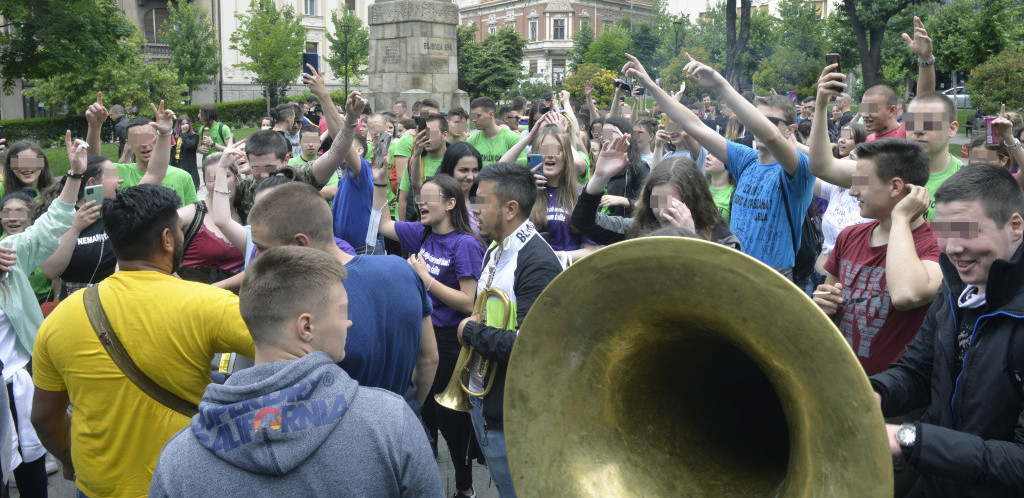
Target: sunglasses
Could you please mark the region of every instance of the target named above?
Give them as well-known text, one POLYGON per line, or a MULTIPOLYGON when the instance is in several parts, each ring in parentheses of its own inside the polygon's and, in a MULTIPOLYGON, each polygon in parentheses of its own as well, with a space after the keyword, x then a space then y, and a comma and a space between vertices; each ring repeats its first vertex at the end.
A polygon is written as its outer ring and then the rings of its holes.
POLYGON ((767 117, 768 120, 772 123, 777 126, 780 124, 783 124, 787 126, 793 124, 783 119, 775 117, 767 117))

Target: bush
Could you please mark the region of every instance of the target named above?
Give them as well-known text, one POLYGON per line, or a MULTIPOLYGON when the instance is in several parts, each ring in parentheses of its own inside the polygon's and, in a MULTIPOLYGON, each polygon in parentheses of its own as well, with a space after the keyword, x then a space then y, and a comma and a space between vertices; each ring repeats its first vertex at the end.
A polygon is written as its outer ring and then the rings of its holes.
POLYGON ((816 94, 816 85, 821 70, 819 62, 796 50, 786 47, 778 50, 769 58, 762 60, 752 78, 755 88, 755 92, 759 95, 767 95, 773 87, 780 94, 784 95, 789 91, 796 91, 801 99, 816 94))
MULTIPOLYGON (((241 101, 217 103, 213 104, 217 111, 219 120, 232 128, 259 126, 261 120, 266 114, 266 99, 254 99, 241 101)), ((187 115, 199 126, 198 117, 200 105, 176 106, 173 110, 177 116, 187 115)), ((139 116, 144 116, 153 119, 152 110, 147 106, 139 106, 139 116)))
POLYGON ((592 63, 585 63, 577 66, 576 70, 563 80, 563 87, 577 100, 586 106, 584 89, 586 81, 591 81, 593 88, 592 96, 596 101, 599 109, 610 105, 614 92, 613 81, 615 77, 615 73, 592 63))
MULTIPOLYGON (((56 143, 63 144, 63 139, 66 130, 70 129, 73 137, 85 138, 88 126, 84 115, 0 121, 0 125, 3 129, 3 136, 7 141, 8 146, 19 140, 27 139, 35 141, 45 148, 52 146, 56 143)), ((101 136, 108 137, 112 129, 112 123, 108 121, 105 125, 101 136)))
POLYGON ((1005 103, 1008 109, 1024 108, 1024 94, 1020 93, 1024 85, 1024 53, 1019 50, 1008 49, 992 57, 972 70, 967 86, 971 102, 976 108, 989 115, 994 115, 999 112, 1000 104, 1005 103))

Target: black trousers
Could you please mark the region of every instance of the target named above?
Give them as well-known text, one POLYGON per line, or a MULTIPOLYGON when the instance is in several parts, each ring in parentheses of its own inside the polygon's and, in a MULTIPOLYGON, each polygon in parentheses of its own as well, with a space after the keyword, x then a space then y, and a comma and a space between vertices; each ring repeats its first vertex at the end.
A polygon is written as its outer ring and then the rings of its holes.
POLYGON ((471 447, 475 441, 470 415, 468 412, 459 412, 445 408, 437 404, 433 394, 442 393, 451 379, 461 347, 457 339, 457 326, 451 327, 434 327, 438 347, 439 361, 431 391, 423 407, 423 421, 435 442, 439 431, 446 441, 455 471, 456 487, 460 490, 468 490, 473 487, 472 468, 470 461, 471 447))
MULTIPOLYGON (((25 497, 47 497, 47 475, 45 467, 45 453, 44 456, 31 462, 23 462, 17 467, 13 471, 14 476, 20 496, 25 497)), ((11 415, 13 418, 16 430, 18 426, 18 419, 12 384, 6 384, 10 407, 11 415)))

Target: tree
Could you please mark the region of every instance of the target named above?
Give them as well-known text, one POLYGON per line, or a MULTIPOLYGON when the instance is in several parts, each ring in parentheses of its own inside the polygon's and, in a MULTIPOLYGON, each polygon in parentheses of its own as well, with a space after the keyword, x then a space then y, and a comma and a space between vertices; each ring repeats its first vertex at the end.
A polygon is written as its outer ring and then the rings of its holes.
POLYGON ((350 80, 360 81, 367 73, 369 66, 369 33, 367 27, 363 25, 362 21, 354 11, 346 9, 344 15, 339 19, 336 11, 332 12, 331 19, 335 34, 327 33, 327 38, 330 45, 330 56, 324 57, 337 77, 347 75, 350 80), (347 49, 343 26, 348 26, 347 49))
POLYGON ((816 89, 816 84, 823 65, 822 61, 794 48, 788 47, 782 47, 770 57, 762 61, 760 68, 753 76, 756 94, 767 95, 773 87, 778 93, 783 94, 788 91, 795 90, 800 97, 814 96, 816 89))
POLYGON ((969 71, 1009 46, 1011 27, 1006 20, 1010 14, 1006 0, 992 0, 976 3, 972 0, 957 0, 952 3, 940 6, 936 14, 926 20, 926 26, 933 41, 937 69, 944 71, 969 71))
POLYGON ((252 0, 248 10, 237 14, 239 28, 230 35, 231 48, 237 51, 245 58, 233 66, 254 73, 253 82, 263 87, 267 102, 267 109, 277 104, 287 89, 296 79, 300 73, 306 32, 292 6, 288 5, 279 10, 274 0, 252 0))
POLYGON ((169 21, 162 26, 160 32, 160 40, 171 47, 171 64, 177 72, 179 81, 185 85, 190 95, 199 87, 213 82, 219 68, 219 50, 214 29, 205 11, 193 3, 185 2, 179 3, 177 8, 168 2, 169 21))
POLYGON ((921 4, 924 0, 875 0, 871 2, 859 2, 855 0, 843 0, 842 8, 845 12, 853 29, 860 58, 865 89, 883 82, 882 70, 882 46, 889 19, 909 6, 921 4))
POLYGON ((723 77, 735 88, 740 88, 740 55, 745 51, 750 31, 751 0, 740 0, 740 29, 738 34, 736 30, 736 0, 726 0, 726 71, 723 77))
POLYGON ((625 53, 632 52, 629 32, 617 25, 613 25, 598 36, 590 46, 582 62, 596 64, 605 69, 618 73, 626 62, 625 53))
POLYGON ((825 42, 824 33, 825 22, 821 18, 812 4, 806 0, 783 0, 778 4, 779 24, 779 42, 785 46, 797 49, 810 58, 819 60, 823 58, 825 42))
POLYGON ((974 68, 967 84, 967 89, 970 93, 971 101, 979 110, 993 116, 999 109, 1001 103, 1005 103, 1008 109, 1024 108, 1024 93, 1020 92, 1024 85, 1024 51, 1009 48, 974 68))
POLYGON ((136 28, 132 35, 111 49, 107 58, 97 60, 95 66, 86 71, 61 75, 57 77, 26 80, 33 86, 25 90, 25 94, 38 100, 50 107, 66 107, 71 114, 83 112, 96 99, 96 92, 103 91, 106 103, 123 103, 138 102, 140 108, 151 102, 156 103, 166 99, 169 107, 181 101, 181 96, 186 90, 185 85, 178 82, 177 74, 168 63, 146 62, 140 50, 146 41, 136 28))
POLYGON ((113 2, 102 0, 36 0, 31 2, 23 1, 0 1, 0 44, 0 74, 5 92, 10 92, 16 79, 41 80, 66 76, 79 77, 108 61, 119 49, 124 41, 130 38, 137 29, 129 22, 113 2))
POLYGON ((459 86, 472 96, 488 96, 498 101, 517 87, 523 76, 522 62, 527 41, 517 33, 511 25, 502 26, 495 34, 489 35, 480 42, 475 41, 477 27, 473 26, 458 26, 458 36, 459 86))
MULTIPOLYGON (((666 52, 659 49, 666 42, 673 43, 672 36, 667 33, 660 32, 658 26, 651 22, 644 22, 634 24, 634 30, 630 33, 631 53, 636 56, 653 77, 657 78, 661 70, 672 57, 665 57, 666 52)), ((622 68, 621 64, 618 69, 622 68)))
POLYGON ((567 53, 569 61, 569 68, 570 72, 574 71, 577 66, 583 62, 584 57, 595 38, 594 37, 593 30, 589 18, 582 18, 579 29, 573 36, 573 46, 567 53))
POLYGON ((596 99, 598 108, 609 106, 614 93, 613 83, 616 73, 603 68, 596 64, 590 63, 585 63, 579 65, 570 75, 563 80, 563 87, 577 100, 585 104, 585 85, 587 81, 591 82, 593 89, 592 96, 596 99))

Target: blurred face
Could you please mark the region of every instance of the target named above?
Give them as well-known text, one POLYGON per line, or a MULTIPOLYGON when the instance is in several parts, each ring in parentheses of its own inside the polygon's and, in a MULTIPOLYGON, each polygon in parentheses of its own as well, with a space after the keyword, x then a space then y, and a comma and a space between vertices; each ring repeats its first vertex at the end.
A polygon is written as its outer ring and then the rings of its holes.
POLYGON ((406 109, 404 104, 399 103, 395 103, 392 110, 397 116, 401 117, 405 115, 406 109))
POLYGON ((812 102, 810 103, 806 103, 802 105, 801 110, 801 116, 809 120, 814 113, 816 109, 816 104, 812 102))
POLYGON ((423 117, 427 117, 436 114, 440 115, 440 109, 430 106, 421 106, 420 114, 419 115, 423 117))
POLYGON ((190 120, 186 119, 182 119, 180 123, 180 129, 182 134, 187 134, 191 129, 192 128, 190 120))
POLYGON ((721 173, 725 171, 724 163, 716 157, 710 154, 707 154, 705 162, 705 171, 713 175, 721 173))
POLYGON ((464 193, 467 195, 475 182, 480 170, 479 163, 475 157, 471 156, 464 156, 457 161, 453 173, 453 177, 460 185, 464 193))
POLYGON ((503 208, 497 197, 494 194, 494 182, 485 181, 480 183, 477 192, 476 198, 473 199, 472 210, 474 215, 479 223, 479 230, 481 236, 494 239, 500 236, 503 224, 502 223, 503 208))
POLYGON ((511 111, 504 119, 504 123, 511 129, 515 131, 519 129, 519 124, 520 116, 517 111, 511 111))
POLYGON ((102 174, 100 182, 96 182, 94 178, 86 181, 86 185, 94 185, 100 183, 103 185, 104 199, 110 199, 114 198, 118 189, 120 189, 124 181, 119 175, 119 172, 112 162, 106 161, 102 167, 102 174))
POLYGON ((704 96, 702 99, 702 103, 705 107, 710 106, 712 101, 710 96, 704 96))
POLYGON ((593 123, 591 126, 591 137, 594 139, 600 140, 602 135, 603 127, 603 123, 593 123))
POLYGON ((565 164, 565 157, 563 148, 554 136, 549 134, 545 135, 537 147, 537 152, 543 156, 542 169, 543 175, 547 178, 549 182, 553 182, 561 178, 565 164))
POLYGON ((663 220, 662 213, 671 206, 673 198, 682 203, 682 195, 678 188, 669 183, 653 186, 651 193, 650 206, 656 218, 663 224, 666 224, 663 220))
POLYGON ((389 121, 385 120, 384 121, 384 129, 393 136, 397 136, 395 135, 396 127, 395 129, 395 124, 389 121))
POLYGON ((883 182, 877 175, 873 160, 861 159, 857 161, 856 172, 853 176, 849 192, 851 196, 857 198, 861 216, 865 218, 876 219, 883 219, 888 217, 893 206, 892 201, 894 195, 891 182, 883 182))
POLYGON ((321 145, 320 137, 319 134, 312 132, 303 132, 300 137, 300 142, 304 157, 310 158, 315 157, 321 145))
POLYGON ((654 137, 647 129, 645 126, 637 125, 633 127, 631 136, 640 148, 646 148, 652 141, 654 137))
POLYGON ((1024 220, 1016 212, 1001 228, 986 215, 980 201, 956 201, 936 204, 936 215, 932 226, 937 238, 939 248, 949 257, 955 266, 960 277, 965 283, 979 286, 984 293, 992 263, 997 259, 1010 260, 1020 243, 1024 229, 1024 220))
POLYGON ((136 157, 139 163, 147 165, 152 155, 156 139, 156 135, 151 126, 135 126, 128 130, 128 143, 136 153, 136 157))
POLYGON ((945 113, 945 108, 942 104, 933 102, 912 102, 904 120, 907 138, 921 144, 931 157, 947 152, 950 139, 956 134, 958 123, 950 123, 945 113))
POLYGON ((977 146, 971 147, 969 154, 968 164, 971 164, 979 162, 988 162, 999 165, 1008 171, 1012 168, 1008 157, 1000 155, 996 150, 991 150, 982 144, 981 146, 977 146))
POLYGON ((622 132, 615 126, 611 124, 604 124, 603 127, 601 138, 602 141, 611 141, 618 137, 622 135, 622 132))
POLYGON ((253 175, 257 181, 264 179, 275 174, 279 168, 285 166, 285 162, 278 159, 274 153, 256 156, 250 155, 248 157, 253 175))
POLYGON ((896 106, 889 106, 885 98, 879 95, 875 95, 867 94, 862 100, 860 112, 864 120, 864 125, 868 131, 874 133, 886 131, 896 127, 896 106))
POLYGON ((7 234, 12 235, 23 232, 31 223, 31 213, 28 204, 19 199, 9 199, 3 206, 0 215, 0 223, 7 234))
MULTIPOLYGON (((215 187, 216 175, 218 164, 215 163, 208 166, 204 169, 204 181, 208 191, 212 193, 215 187)), ((228 189, 231 193, 229 197, 233 201, 235 197, 238 185, 240 181, 239 177, 233 173, 229 173, 227 179, 228 189)))
POLYGON ((268 129, 272 126, 271 121, 272 120, 264 118, 261 122, 261 129, 268 129))
MULTIPOLYGON (((777 127, 784 137, 788 138, 795 130, 795 124, 788 122, 782 110, 770 106, 760 105, 756 108, 763 115, 769 119, 777 127)), ((766 153, 770 153, 766 146, 759 140, 755 139, 755 143, 759 152, 766 153)))
POLYGON ((468 129, 468 121, 461 116, 452 116, 449 120, 449 132, 452 136, 459 137, 463 137, 468 129))
POLYGON ((345 356, 345 347, 347 339, 347 329, 352 326, 352 322, 348 318, 347 310, 348 298, 343 284, 339 281, 332 288, 326 309, 318 310, 311 323, 314 333, 311 342, 314 349, 326 353, 334 362, 341 362, 345 356))
POLYGON ((381 115, 373 115, 365 121, 364 132, 367 139, 375 142, 379 139, 380 135, 386 128, 386 120, 381 115))
POLYGON ((395 128, 395 136, 399 137, 405 134, 406 130, 404 126, 400 123, 396 123, 395 128))
POLYGON ((493 111, 486 111, 481 108, 475 108, 471 110, 471 119, 477 129, 482 129, 488 126, 494 119, 493 111))
POLYGON ((440 130, 440 122, 436 121, 427 122, 427 130, 428 142, 426 148, 427 152, 437 152, 441 150, 445 147, 448 134, 440 130))
POLYGON ((445 199, 441 189, 438 185, 432 182, 428 182, 423 185, 417 204, 419 208, 421 217, 421 224, 427 226, 436 227, 442 225, 446 220, 450 220, 450 211, 455 208, 456 199, 445 199))
POLYGON ((20 181, 27 185, 36 186, 42 171, 45 166, 44 157, 31 149, 27 149, 10 158, 11 168, 20 181))
POLYGON ((294 118, 290 124, 290 133, 293 135, 299 132, 301 128, 302 122, 301 118, 294 118))
POLYGON ((847 157, 852 151, 856 145, 853 132, 848 126, 841 128, 839 140, 837 142, 840 157, 847 157))

